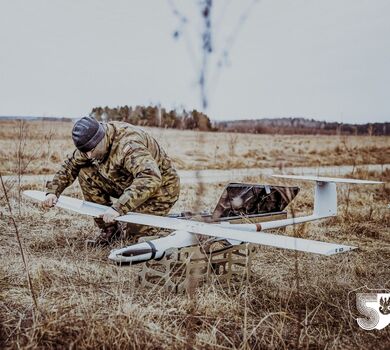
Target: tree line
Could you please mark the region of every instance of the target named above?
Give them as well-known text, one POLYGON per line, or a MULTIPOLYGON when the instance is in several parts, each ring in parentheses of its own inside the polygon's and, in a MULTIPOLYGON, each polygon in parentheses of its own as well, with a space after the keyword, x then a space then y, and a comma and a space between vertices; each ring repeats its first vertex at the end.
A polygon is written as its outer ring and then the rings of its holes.
POLYGON ((335 122, 318 121, 313 119, 301 118, 284 118, 248 120, 223 121, 216 124, 217 131, 236 132, 249 132, 263 134, 301 134, 346 135, 351 135, 390 136, 390 123, 386 122, 382 123, 377 123, 355 124, 335 122))
POLYGON ((241 120, 227 121, 217 121, 211 122, 210 118, 204 113, 194 110, 190 111, 182 110, 168 110, 159 106, 134 106, 124 106, 112 108, 108 107, 97 107, 93 108, 90 114, 99 120, 108 121, 112 120, 129 122, 134 125, 145 126, 206 131, 238 132, 243 133, 276 134, 314 134, 343 135, 369 135, 374 136, 385 135, 390 136, 390 123, 349 124, 345 123, 318 121, 313 119, 301 118, 286 118, 241 120))
POLYGON ((111 120, 128 122, 134 125, 145 126, 168 128, 208 131, 215 131, 208 116, 203 113, 196 110, 188 111, 167 110, 159 106, 141 106, 131 107, 127 106, 111 108, 107 107, 94 107, 90 114, 99 120, 107 121, 111 120))

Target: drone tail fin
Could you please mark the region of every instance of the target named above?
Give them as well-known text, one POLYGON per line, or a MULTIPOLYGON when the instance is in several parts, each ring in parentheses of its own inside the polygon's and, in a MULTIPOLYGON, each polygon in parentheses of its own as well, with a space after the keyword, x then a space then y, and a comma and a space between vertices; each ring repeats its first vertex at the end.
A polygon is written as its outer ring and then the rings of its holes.
POLYGON ((319 218, 323 218, 337 215, 337 197, 336 184, 333 182, 316 182, 314 200, 314 210, 313 215, 319 218))
POLYGON ((316 183, 315 189, 314 206, 314 211, 313 215, 319 218, 323 218, 337 215, 337 196, 336 185, 337 183, 356 184, 380 184, 384 182, 355 179, 312 176, 286 175, 272 175, 274 177, 298 180, 315 181, 316 183))

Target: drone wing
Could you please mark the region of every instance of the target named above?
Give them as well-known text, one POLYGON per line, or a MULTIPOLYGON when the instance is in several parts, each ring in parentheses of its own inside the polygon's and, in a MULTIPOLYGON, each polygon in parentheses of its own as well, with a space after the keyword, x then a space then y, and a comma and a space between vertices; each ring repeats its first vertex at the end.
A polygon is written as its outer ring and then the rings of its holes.
MULTIPOLYGON (((356 247, 332 243, 278 235, 261 232, 253 232, 240 229, 235 225, 229 228, 230 225, 209 224, 195 221, 135 213, 129 213, 116 219, 119 221, 126 222, 176 230, 182 230, 196 234, 200 234, 242 242, 252 243, 276 247, 326 255, 331 255, 355 249, 356 247)), ((81 214, 95 217, 105 212, 109 207, 102 205, 65 196, 59 196, 56 206, 65 209, 81 214)), ((28 197, 38 201, 43 201, 46 195, 43 191, 24 191, 23 194, 28 197)))
MULTIPOLYGON (((56 206, 65 209, 81 214, 96 217, 105 212, 110 207, 102 205, 82 200, 62 195, 58 198, 56 206)), ((45 192, 33 190, 28 190, 23 192, 23 195, 37 201, 44 201, 46 196, 45 192)))
POLYGON ((340 178, 322 177, 318 176, 302 175, 304 176, 298 175, 271 175, 274 177, 290 179, 299 180, 303 180, 321 182, 326 183, 330 182, 331 183, 339 183, 360 184, 379 184, 384 183, 379 181, 365 180, 356 179, 340 178))
POLYGON ((182 230, 197 234, 201 234, 219 238, 227 239, 242 242, 253 243, 275 247, 325 255, 332 255, 338 253, 345 252, 357 248, 356 247, 338 244, 292 237, 260 232, 250 232, 237 229, 237 226, 230 228, 226 225, 211 224, 194 221, 136 213, 129 213, 116 219, 119 221, 157 227, 175 230, 182 230))

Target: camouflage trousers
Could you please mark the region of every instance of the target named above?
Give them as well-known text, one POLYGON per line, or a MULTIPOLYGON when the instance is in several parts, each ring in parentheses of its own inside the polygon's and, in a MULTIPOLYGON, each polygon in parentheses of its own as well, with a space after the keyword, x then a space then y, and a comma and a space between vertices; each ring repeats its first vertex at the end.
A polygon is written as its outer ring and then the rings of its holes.
MULTIPOLYGON (((113 204, 111 198, 119 198, 124 190, 118 187, 113 180, 111 181, 100 174, 95 167, 87 167, 80 170, 78 178, 81 189, 85 200, 104 205, 109 206, 113 204)), ((155 194, 138 207, 133 210, 135 212, 164 216, 168 213, 179 197, 180 189, 180 183, 175 171, 173 175, 166 185, 159 188, 155 194)), ((125 230, 125 238, 129 239, 136 242, 139 237, 160 235, 164 230, 148 226, 128 223, 125 230)), ((96 225, 103 230, 118 224, 116 222, 107 224, 100 218, 94 218, 96 225)))

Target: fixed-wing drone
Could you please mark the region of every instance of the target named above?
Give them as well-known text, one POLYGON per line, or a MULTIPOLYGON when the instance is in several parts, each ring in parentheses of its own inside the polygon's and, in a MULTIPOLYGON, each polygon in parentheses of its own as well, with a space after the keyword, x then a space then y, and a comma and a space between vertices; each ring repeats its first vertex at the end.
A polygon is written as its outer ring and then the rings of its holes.
MULTIPOLYGON (((311 215, 256 223, 245 223, 235 224, 223 219, 227 215, 221 215, 227 211, 243 214, 240 209, 245 208, 245 214, 249 218, 257 215, 262 209, 269 208, 263 212, 271 213, 284 208, 295 196, 300 189, 296 187, 282 187, 263 185, 248 185, 240 188, 241 196, 235 196, 237 186, 230 187, 230 193, 225 189, 224 200, 211 217, 203 221, 196 221, 185 216, 165 217, 131 212, 116 218, 117 221, 144 225, 173 230, 168 236, 134 244, 123 248, 112 250, 109 255, 109 259, 117 263, 137 263, 162 258, 171 248, 181 248, 199 244, 198 235, 210 236, 220 240, 226 240, 231 244, 251 243, 324 255, 331 255, 348 251, 358 247, 335 243, 331 243, 276 234, 267 233, 263 230, 275 229, 330 217, 337 215, 337 198, 336 183, 361 184, 379 184, 383 182, 362 180, 311 176, 273 175, 275 177, 299 180, 315 181, 314 210, 311 215), (275 197, 280 199, 275 207, 275 197), (252 195, 247 195, 250 190, 252 195)), ((59 196, 56 206, 82 214, 96 217, 108 210, 107 206, 81 200, 65 196, 59 196)), ((39 191, 24 191, 25 196, 40 201, 45 200, 45 192, 39 191)))

